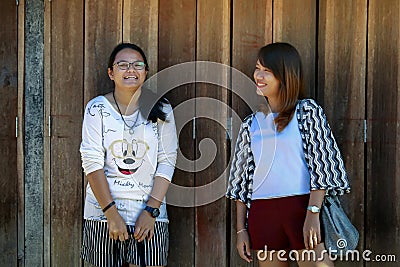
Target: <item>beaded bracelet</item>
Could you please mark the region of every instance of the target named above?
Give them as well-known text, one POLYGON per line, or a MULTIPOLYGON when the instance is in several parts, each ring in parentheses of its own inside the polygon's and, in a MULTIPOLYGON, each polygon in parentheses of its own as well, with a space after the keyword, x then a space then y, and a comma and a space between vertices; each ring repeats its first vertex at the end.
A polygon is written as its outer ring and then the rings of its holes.
POLYGON ((107 206, 102 209, 103 213, 105 212, 111 207, 115 205, 115 201, 111 201, 113 202, 110 202, 107 206))
POLYGON ((246 230, 248 229, 244 228, 242 229, 238 231, 237 230, 237 234, 242 233, 240 232, 248 231, 246 230))

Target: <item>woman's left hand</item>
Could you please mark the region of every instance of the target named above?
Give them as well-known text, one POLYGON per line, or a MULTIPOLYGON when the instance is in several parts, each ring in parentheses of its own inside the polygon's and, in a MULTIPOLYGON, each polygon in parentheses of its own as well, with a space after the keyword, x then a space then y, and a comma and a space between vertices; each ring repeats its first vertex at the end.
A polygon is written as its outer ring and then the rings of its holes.
POLYGON ((320 226, 319 213, 312 213, 308 210, 303 228, 303 231, 304 243, 307 250, 311 249, 315 249, 320 242, 321 244, 321 235, 320 226))
POLYGON ((142 242, 146 237, 149 239, 153 238, 154 232, 155 218, 152 217, 148 211, 143 210, 136 221, 135 225, 134 238, 139 241, 137 242, 142 242))

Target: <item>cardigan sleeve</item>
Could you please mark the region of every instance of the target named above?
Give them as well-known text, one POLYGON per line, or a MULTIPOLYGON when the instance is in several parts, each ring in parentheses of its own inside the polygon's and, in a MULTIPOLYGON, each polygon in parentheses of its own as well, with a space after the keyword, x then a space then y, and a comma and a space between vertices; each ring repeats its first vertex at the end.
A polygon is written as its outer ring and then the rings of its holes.
POLYGON ((254 171, 254 166, 250 165, 251 159, 250 139, 248 127, 246 121, 241 125, 235 147, 235 150, 231 166, 230 173, 226 195, 227 198, 240 201, 244 203, 249 207, 250 202, 249 195, 251 199, 251 182, 249 178, 249 173, 254 171))
POLYGON ((327 194, 336 195, 341 195, 350 192, 350 186, 342 157, 339 149, 327 120, 323 110, 315 101, 310 99, 306 105, 303 105, 304 111, 307 115, 305 129, 307 133, 307 148, 306 159, 310 173, 311 179, 311 190, 325 189, 327 194))

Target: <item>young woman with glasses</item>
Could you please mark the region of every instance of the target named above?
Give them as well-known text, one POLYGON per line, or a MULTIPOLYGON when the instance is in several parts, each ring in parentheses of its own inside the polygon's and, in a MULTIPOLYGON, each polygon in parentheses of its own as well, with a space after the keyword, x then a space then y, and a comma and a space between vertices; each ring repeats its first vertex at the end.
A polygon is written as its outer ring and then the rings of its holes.
POLYGON ((108 75, 115 85, 113 91, 103 96, 97 96, 88 103, 85 110, 82 132, 82 140, 80 149, 82 160, 82 165, 88 181, 85 201, 82 251, 81 255, 83 259, 96 266, 122 266, 125 262, 132 266, 163 266, 167 265, 168 243, 168 219, 165 201, 165 196, 174 171, 177 152, 177 140, 175 124, 171 106, 165 98, 158 98, 148 89, 142 88, 148 72, 147 58, 141 48, 131 43, 121 43, 115 47, 110 56, 108 66, 108 75))

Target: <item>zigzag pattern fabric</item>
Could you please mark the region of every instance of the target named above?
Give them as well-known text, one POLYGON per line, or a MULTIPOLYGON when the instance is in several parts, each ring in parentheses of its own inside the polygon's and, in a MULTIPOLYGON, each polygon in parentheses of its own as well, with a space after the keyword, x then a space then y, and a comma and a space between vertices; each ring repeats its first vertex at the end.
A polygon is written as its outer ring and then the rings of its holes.
POLYGON ((251 151, 250 126, 255 114, 251 114, 250 116, 246 117, 241 126, 239 132, 235 148, 235 154, 232 162, 228 187, 226 195, 227 198, 243 201, 249 209, 251 200, 253 183, 253 176, 255 168, 255 163, 253 155, 251 151))
MULTIPOLYGON (((296 107, 297 111, 297 118, 303 143, 303 148, 305 157, 310 174, 310 190, 325 189, 327 194, 332 195, 341 195, 350 192, 350 187, 342 158, 337 144, 335 140, 322 108, 312 99, 305 99, 298 102, 296 107)), ((235 152, 231 167, 226 196, 228 198, 241 201, 246 204, 247 208, 250 208, 253 183, 253 176, 255 168, 255 163, 250 144, 250 126, 256 114, 250 114, 243 122, 240 129, 235 148, 235 152)))
POLYGON ((326 189, 328 195, 341 195, 350 192, 350 188, 343 160, 339 149, 325 115, 321 106, 311 99, 306 99, 301 101, 297 106, 298 110, 297 115, 299 123, 299 127, 303 142, 303 148, 305 153, 305 157, 311 177, 311 190, 322 189, 326 189))

